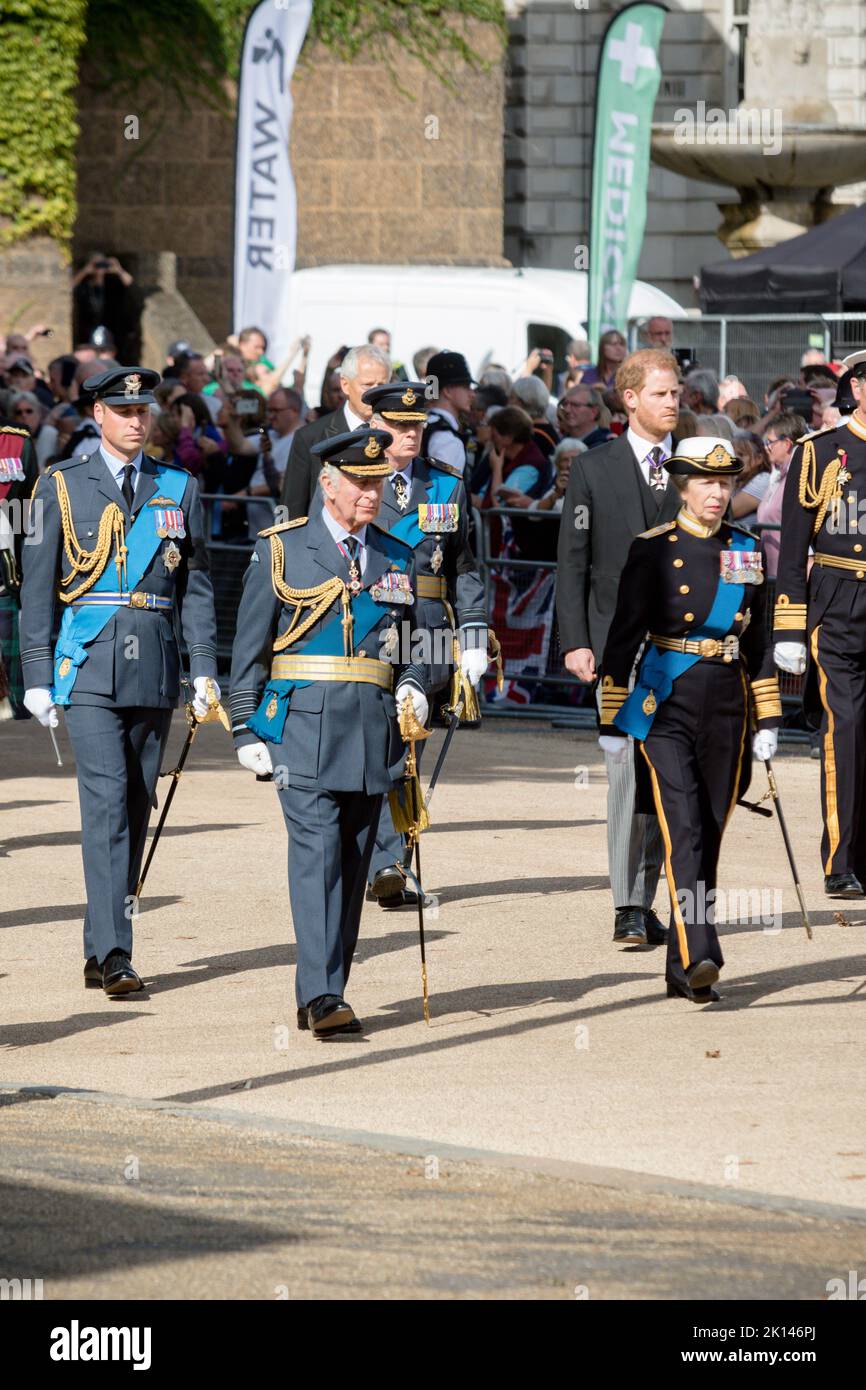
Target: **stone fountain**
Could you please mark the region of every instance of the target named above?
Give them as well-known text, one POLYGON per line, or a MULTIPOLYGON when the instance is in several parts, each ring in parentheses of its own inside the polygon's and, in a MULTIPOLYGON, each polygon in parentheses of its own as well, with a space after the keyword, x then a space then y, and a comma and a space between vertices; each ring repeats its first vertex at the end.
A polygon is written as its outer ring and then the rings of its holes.
POLYGON ((652 158, 657 164, 685 176, 736 188, 741 202, 719 205, 724 218, 717 234, 735 258, 791 238, 844 209, 830 203, 832 189, 866 179, 866 127, 842 126, 828 95, 828 39, 821 31, 823 6, 804 0, 751 0, 745 71, 745 98, 735 112, 720 112, 699 102, 696 111, 677 112, 675 122, 652 125, 652 158))

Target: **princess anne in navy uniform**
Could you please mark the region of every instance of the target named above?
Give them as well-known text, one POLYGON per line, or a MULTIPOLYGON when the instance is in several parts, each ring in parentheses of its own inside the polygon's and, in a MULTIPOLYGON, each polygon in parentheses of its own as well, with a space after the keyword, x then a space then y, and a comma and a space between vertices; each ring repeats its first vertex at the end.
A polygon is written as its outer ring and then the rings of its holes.
POLYGON ((602 662, 602 748, 624 760, 633 752, 626 736, 633 738, 641 809, 656 811, 663 835, 671 914, 666 973, 668 995, 707 1004, 721 997, 714 987, 724 962, 713 918, 718 862, 725 825, 750 779, 749 722, 757 729, 750 751, 760 761, 775 753, 781 710, 778 683, 765 630, 763 577, 756 537, 723 520, 741 464, 724 438, 694 438, 682 440, 665 466, 682 495, 682 507, 676 519, 636 537, 621 578, 616 611, 602 662), (631 694, 628 689, 636 658, 646 641, 631 694))

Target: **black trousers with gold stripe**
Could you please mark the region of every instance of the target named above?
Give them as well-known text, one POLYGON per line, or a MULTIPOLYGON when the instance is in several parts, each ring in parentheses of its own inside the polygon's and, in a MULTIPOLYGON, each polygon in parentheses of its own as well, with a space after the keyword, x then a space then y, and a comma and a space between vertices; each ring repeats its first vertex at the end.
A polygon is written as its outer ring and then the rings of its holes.
POLYGON ((708 958, 721 967, 724 962, 715 925, 714 894, 722 835, 736 800, 748 733, 748 685, 741 665, 701 660, 676 680, 670 697, 660 705, 647 740, 638 745, 651 777, 654 798, 665 847, 665 867, 672 908, 665 979, 683 984, 689 965, 708 958))
POLYGON ((821 622, 811 633, 810 650, 818 676, 818 688, 822 707, 821 732, 821 789, 824 826, 821 851, 824 874, 854 873, 862 882, 866 876, 866 639, 866 587, 842 581, 835 599, 824 611, 821 622))

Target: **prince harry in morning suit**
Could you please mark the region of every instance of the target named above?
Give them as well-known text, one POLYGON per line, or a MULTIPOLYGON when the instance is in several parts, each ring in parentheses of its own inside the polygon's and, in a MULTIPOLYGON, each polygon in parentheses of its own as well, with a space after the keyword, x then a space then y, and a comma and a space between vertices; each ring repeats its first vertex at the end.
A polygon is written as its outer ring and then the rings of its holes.
MULTIPOLYGON (((635 536, 675 518, 681 499, 661 465, 672 453, 672 436, 679 414, 679 374, 675 359, 667 352, 650 348, 632 353, 619 367, 615 384, 628 415, 628 430, 614 440, 581 454, 573 462, 563 505, 559 542, 556 596, 560 642, 567 670, 585 683, 595 682, 616 605, 620 576, 635 536)), ((610 882, 615 904, 614 941, 624 945, 647 946, 664 944, 668 933, 651 910, 664 854, 657 817, 635 813, 635 776, 631 745, 608 750, 602 737, 608 776, 608 847, 610 882)))

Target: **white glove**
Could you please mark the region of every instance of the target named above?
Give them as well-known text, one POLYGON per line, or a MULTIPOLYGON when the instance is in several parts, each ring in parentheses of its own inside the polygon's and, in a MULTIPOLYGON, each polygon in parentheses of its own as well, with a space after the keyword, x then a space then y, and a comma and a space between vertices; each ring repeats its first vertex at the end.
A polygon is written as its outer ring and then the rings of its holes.
POLYGON ((467 677, 473 687, 477 687, 489 664, 487 652, 483 649, 470 649, 462 652, 460 663, 461 672, 467 677))
POLYGON ((38 721, 44 727, 57 728, 59 722, 56 708, 49 688, 35 687, 25 693, 23 701, 25 707, 38 721))
POLYGON ((753 737, 752 751, 755 759, 762 762, 772 758, 776 753, 778 742, 778 735, 775 729, 764 729, 758 731, 753 737))
POLYGON ((257 742, 242 746, 237 749, 237 755, 241 766, 259 776, 265 776, 273 772, 272 760, 266 744, 262 742, 257 742))
POLYGON ((408 695, 411 700, 416 717, 421 724, 426 724, 429 712, 429 706, 426 696, 414 686, 406 683, 398 686, 395 695, 398 713, 408 695))
POLYGON ((628 756, 629 748, 627 736, 619 734, 615 735, 601 734, 598 739, 599 746, 614 763, 625 763, 628 756))
POLYGON ((805 673, 807 653, 805 644, 798 642, 779 642, 774 645, 773 653, 775 665, 790 674, 799 675, 805 673))
POLYGON ((208 681, 212 684, 215 699, 219 702, 221 697, 220 688, 215 678, 201 676, 193 678, 194 696, 192 703, 193 711, 198 718, 202 718, 207 714, 210 707, 208 697, 208 681))

